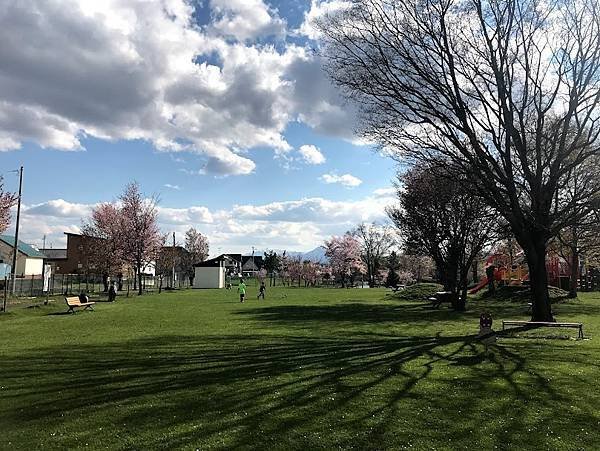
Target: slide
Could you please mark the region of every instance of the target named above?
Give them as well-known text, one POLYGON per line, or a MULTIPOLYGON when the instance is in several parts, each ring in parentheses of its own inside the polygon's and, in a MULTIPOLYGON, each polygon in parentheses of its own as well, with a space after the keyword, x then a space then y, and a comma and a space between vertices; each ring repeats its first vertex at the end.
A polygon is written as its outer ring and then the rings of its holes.
POLYGON ((488 278, 486 277, 485 277, 480 281, 481 282, 469 291, 469 294, 475 294, 479 291, 487 286, 488 282, 488 278))

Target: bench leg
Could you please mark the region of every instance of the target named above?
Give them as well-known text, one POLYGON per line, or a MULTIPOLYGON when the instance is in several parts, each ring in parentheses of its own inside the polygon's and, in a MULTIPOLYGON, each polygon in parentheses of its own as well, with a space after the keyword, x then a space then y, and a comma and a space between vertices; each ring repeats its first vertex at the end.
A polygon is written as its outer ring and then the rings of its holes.
POLYGON ((579 331, 579 338, 582 339, 584 338, 582 326, 581 328, 580 326, 579 331))
POLYGON ((93 311, 95 310, 91 307, 93 306, 87 306, 83 309, 85 310, 89 309, 89 310, 93 311))

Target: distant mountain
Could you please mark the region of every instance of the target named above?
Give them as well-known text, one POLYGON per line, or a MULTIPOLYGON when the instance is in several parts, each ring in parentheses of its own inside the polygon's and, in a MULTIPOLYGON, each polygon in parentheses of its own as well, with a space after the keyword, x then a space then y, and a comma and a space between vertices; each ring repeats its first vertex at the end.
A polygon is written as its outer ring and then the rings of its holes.
MULTIPOLYGON (((304 261, 309 261, 317 263, 328 263, 328 259, 325 255, 325 249, 320 246, 312 250, 306 252, 292 251, 285 251, 287 256, 294 257, 300 257, 304 261)), ((263 250, 255 250, 254 255, 263 255, 265 251, 263 250)), ((278 249, 272 249, 279 255, 283 254, 284 250, 278 249)), ((246 254, 251 256, 251 253, 246 254)))

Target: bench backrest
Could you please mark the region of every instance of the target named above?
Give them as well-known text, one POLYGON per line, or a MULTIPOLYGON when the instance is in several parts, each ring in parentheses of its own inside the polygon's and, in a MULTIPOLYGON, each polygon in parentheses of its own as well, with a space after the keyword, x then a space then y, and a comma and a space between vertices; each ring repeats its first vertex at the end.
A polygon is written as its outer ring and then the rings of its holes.
POLYGON ((65 297, 65 299, 66 303, 70 306, 74 306, 81 305, 81 303, 79 299, 79 297, 65 297))

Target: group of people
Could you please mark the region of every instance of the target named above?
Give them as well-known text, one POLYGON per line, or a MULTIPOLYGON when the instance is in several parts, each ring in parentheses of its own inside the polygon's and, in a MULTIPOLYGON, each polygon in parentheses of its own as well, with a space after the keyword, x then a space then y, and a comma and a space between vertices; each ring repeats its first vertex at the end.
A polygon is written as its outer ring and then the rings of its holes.
MULTIPOLYGON (((247 288, 245 282, 244 284, 244 279, 240 279, 238 286, 238 292, 240 297, 240 301, 242 304, 245 300, 246 294, 246 290, 247 288)), ((264 281, 262 281, 257 295, 257 299, 263 298, 261 299, 265 300, 266 287, 264 281)))

